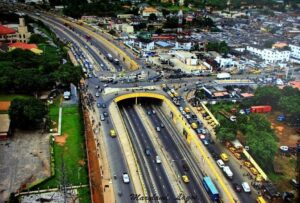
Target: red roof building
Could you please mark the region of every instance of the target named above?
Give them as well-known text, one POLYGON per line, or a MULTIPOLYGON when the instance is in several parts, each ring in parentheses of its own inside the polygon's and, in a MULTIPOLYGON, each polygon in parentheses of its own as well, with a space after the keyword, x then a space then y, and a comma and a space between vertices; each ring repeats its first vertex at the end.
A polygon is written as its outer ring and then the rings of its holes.
POLYGON ((2 35, 15 34, 16 32, 17 31, 11 28, 6 27, 2 25, 0 25, 0 35, 2 35))
POLYGON ((26 50, 30 50, 34 48, 38 48, 36 44, 29 44, 20 42, 17 42, 9 44, 9 48, 10 47, 18 48, 26 50))

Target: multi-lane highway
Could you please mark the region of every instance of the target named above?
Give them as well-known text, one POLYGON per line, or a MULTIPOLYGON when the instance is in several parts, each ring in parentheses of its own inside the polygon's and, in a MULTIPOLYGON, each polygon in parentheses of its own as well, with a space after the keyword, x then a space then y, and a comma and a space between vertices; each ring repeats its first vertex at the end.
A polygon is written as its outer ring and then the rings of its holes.
MULTIPOLYGON (((190 201, 197 202, 211 202, 201 182, 203 176, 201 166, 192 155, 184 137, 176 131, 169 119, 165 116, 160 107, 149 105, 142 106, 146 112, 152 112, 149 118, 153 127, 160 127, 159 136, 166 152, 171 161, 175 171, 177 172, 179 181, 184 189, 185 195, 192 197, 190 201), (190 183, 183 183, 181 178, 184 175, 188 176, 190 183), (154 110, 157 114, 152 114, 154 110)), ((135 110, 132 104, 125 103, 119 106, 129 133, 143 176, 148 196, 157 196, 171 200, 176 197, 172 183, 167 172, 162 165, 156 163, 155 157, 158 155, 157 150, 151 140, 147 131, 144 126, 145 124, 135 110)), ((94 96, 98 92, 100 88, 104 89, 104 84, 100 81, 98 77, 105 72, 121 71, 125 66, 124 62, 120 60, 121 65, 114 64, 107 60, 107 55, 110 54, 115 58, 121 57, 109 52, 102 42, 90 36, 84 31, 71 23, 67 27, 62 20, 52 15, 42 15, 37 18, 42 21, 47 25, 64 41, 75 45, 91 58, 94 65, 93 73, 96 77, 87 78, 88 91, 94 96)), ((117 202, 130 202, 130 195, 134 193, 134 189, 132 184, 124 184, 122 178, 124 172, 129 173, 129 168, 126 162, 118 139, 109 136, 109 132, 113 127, 110 115, 101 122, 102 137, 97 138, 105 140, 105 147, 109 162, 112 178, 113 185, 117 202)), ((210 83, 213 77, 200 78, 176 79, 170 80, 171 82, 184 85, 189 88, 197 81, 210 83)), ((100 107, 95 112, 99 118, 104 112, 108 113, 106 109, 102 104, 108 105, 111 101, 111 96, 109 100, 104 95, 100 94, 95 100, 94 108, 98 102, 100 107)), ((235 174, 233 182, 241 182, 243 179, 238 171, 229 163, 235 174)), ((253 202, 253 198, 242 192, 239 197, 242 202, 253 202)), ((218 154, 222 151, 216 146, 211 145, 208 150, 218 154)), ((135 84, 114 84, 118 88, 131 87, 135 84)), ((153 85, 153 82, 139 82, 138 86, 153 85)), ((130 57, 135 57, 125 49, 121 47, 130 57)), ((102 33, 97 33, 107 38, 110 38, 102 33)), ((139 61, 139 66, 144 67, 141 61, 139 61)), ((146 69, 152 73, 156 71, 146 69)), ((181 105, 185 106, 183 99, 181 105)), ((112 42, 117 46, 118 42, 112 42)), ((30 15, 35 19, 37 16, 30 15)), ((247 76, 237 76, 243 78, 247 76)), ((130 173, 134 175, 135 171, 130 173)))
POLYGON ((121 111, 124 117, 124 118, 128 119, 128 123, 131 125, 127 127, 131 130, 132 134, 130 136, 131 140, 134 145, 135 153, 139 155, 139 162, 142 167, 145 168, 142 172, 145 176, 144 183, 150 182, 147 189, 150 189, 150 196, 156 195, 165 200, 170 199, 175 199, 175 195, 165 170, 160 164, 156 163, 156 157, 158 154, 145 128, 143 123, 131 104, 127 105, 121 106, 121 111))

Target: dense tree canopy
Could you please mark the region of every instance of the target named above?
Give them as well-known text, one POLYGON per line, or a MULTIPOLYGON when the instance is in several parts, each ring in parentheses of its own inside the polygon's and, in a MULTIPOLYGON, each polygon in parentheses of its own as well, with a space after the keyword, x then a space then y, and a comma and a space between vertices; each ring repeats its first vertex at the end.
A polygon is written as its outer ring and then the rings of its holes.
POLYGON ((12 123, 12 126, 17 128, 24 129, 35 129, 40 127, 43 122, 43 120, 47 114, 48 113, 48 109, 46 105, 44 103, 37 99, 33 98, 30 98, 26 99, 14 99, 11 104, 9 111, 9 115, 12 123))
MULTIPOLYGON (((42 90, 51 89, 58 81, 63 85, 69 85, 70 82, 76 84, 80 81, 81 71, 79 67, 75 67, 68 63, 64 65, 60 64, 61 56, 55 53, 37 55, 29 51, 16 49, 12 51, 7 53, 0 53, 0 92, 4 92, 29 93, 33 93, 42 90)), ((49 47, 44 49, 51 49, 49 47)))
POLYGON ((206 46, 207 51, 215 51, 225 55, 228 54, 228 53, 230 49, 225 41, 221 41, 223 42, 208 42, 206 46))

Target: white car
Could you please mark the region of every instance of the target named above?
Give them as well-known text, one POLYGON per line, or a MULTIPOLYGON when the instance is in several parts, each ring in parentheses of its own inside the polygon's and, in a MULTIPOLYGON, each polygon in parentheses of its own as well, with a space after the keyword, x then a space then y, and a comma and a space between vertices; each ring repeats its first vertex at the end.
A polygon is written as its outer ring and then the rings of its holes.
POLYGON ((103 87, 108 87, 108 84, 104 84, 103 87))
POLYGON ((244 192, 249 193, 251 193, 251 190, 249 184, 246 182, 244 182, 241 184, 244 191, 244 192))
POLYGON ((156 163, 159 164, 161 163, 161 160, 159 156, 156 156, 156 163))
POLYGON ((100 96, 99 92, 96 92, 96 95, 94 96, 99 97, 100 96))
POLYGON ((125 183, 129 183, 130 182, 128 173, 123 173, 123 177, 122 175, 123 179, 124 184, 125 183))
POLYGON ((216 161, 217 165, 221 168, 223 168, 225 165, 223 161, 223 160, 220 159, 216 161))

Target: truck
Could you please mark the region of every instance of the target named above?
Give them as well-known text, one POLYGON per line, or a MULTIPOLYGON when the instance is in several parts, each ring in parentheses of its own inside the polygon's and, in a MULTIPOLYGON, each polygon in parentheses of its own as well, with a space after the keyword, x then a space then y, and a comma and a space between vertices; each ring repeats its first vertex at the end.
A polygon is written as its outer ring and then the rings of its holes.
POLYGON ((250 110, 252 114, 253 113, 267 113, 271 111, 272 109, 272 107, 268 105, 264 106, 251 106, 250 110))
POLYGON ((109 61, 113 61, 113 58, 111 54, 107 54, 107 58, 109 61))
POLYGON ((223 171, 228 178, 231 179, 232 179, 233 175, 233 174, 229 166, 224 166, 223 169, 223 171))

